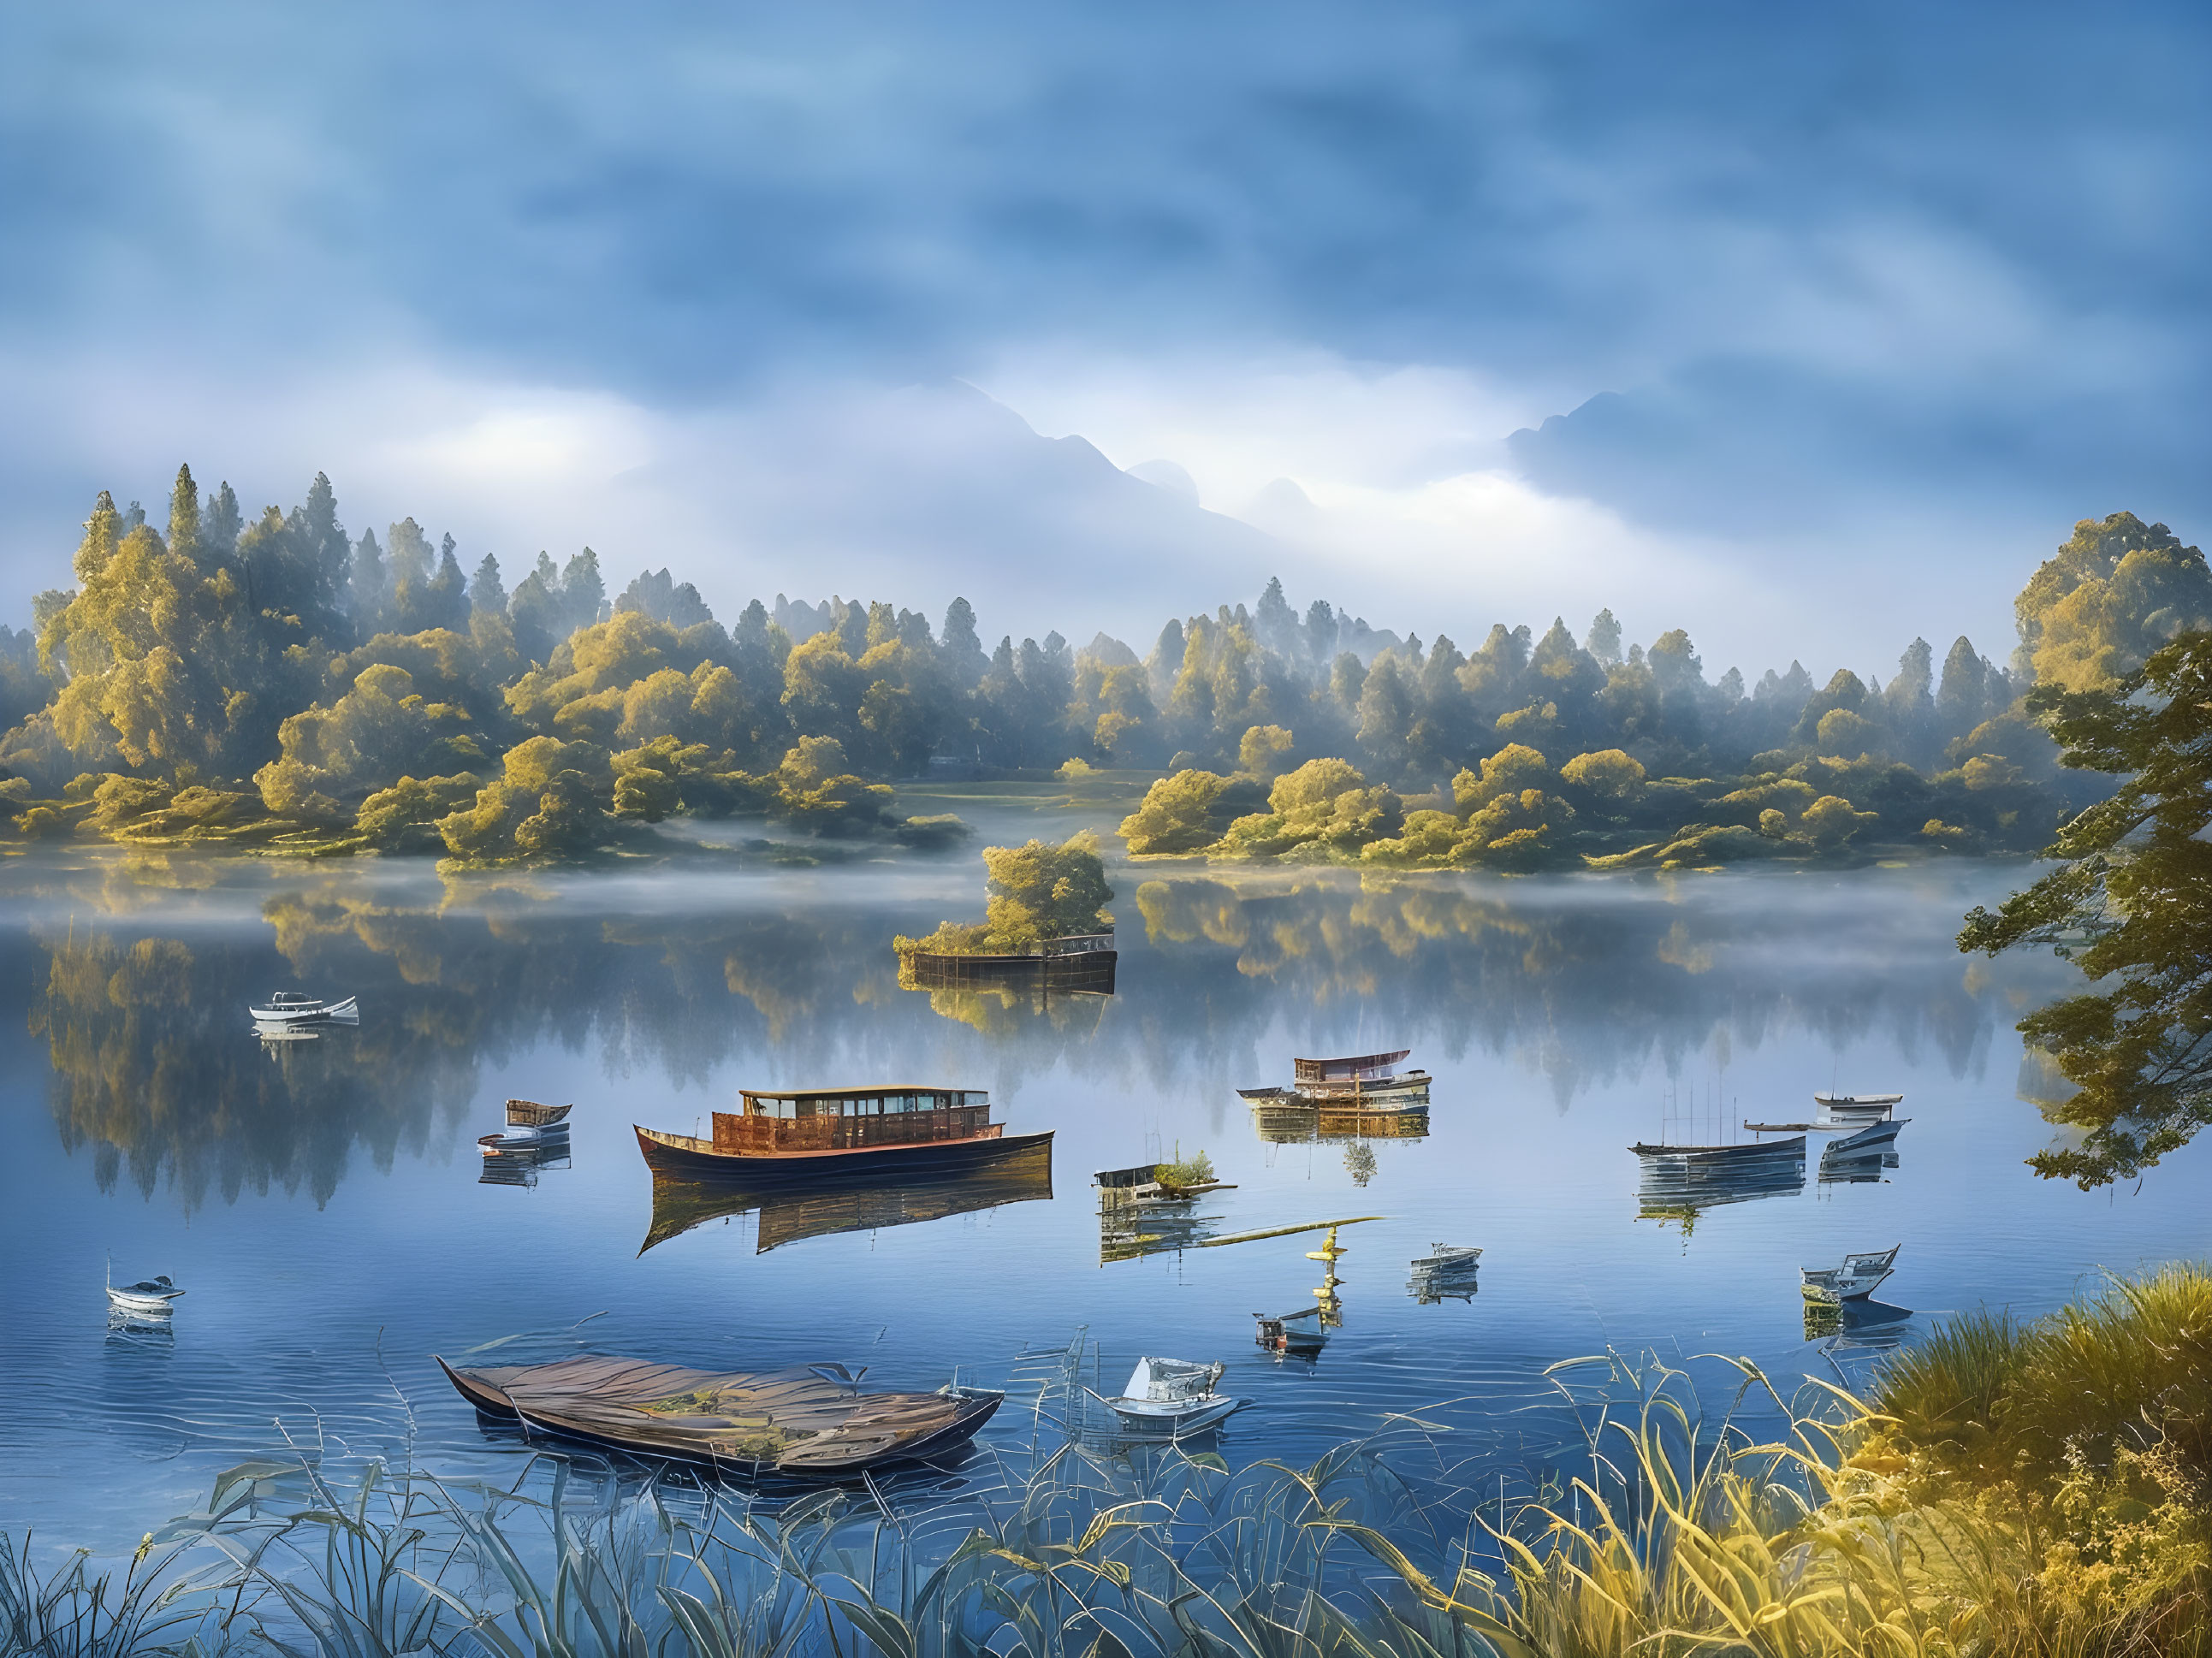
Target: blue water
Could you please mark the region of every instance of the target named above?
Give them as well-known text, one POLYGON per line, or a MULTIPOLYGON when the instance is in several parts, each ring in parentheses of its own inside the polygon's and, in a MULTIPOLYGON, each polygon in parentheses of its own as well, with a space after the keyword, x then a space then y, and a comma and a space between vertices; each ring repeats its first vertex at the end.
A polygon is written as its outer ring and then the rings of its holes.
MULTIPOLYGON (((423 867, 143 861, 106 849, 10 863, 0 878, 0 1526, 110 1552, 200 1500, 223 1467, 293 1446, 497 1475, 526 1451, 484 1434, 429 1360, 520 1334, 486 1360, 593 1347, 729 1368, 837 1359, 890 1386, 1020 1379, 1086 1326, 1109 1392, 1140 1351, 1228 1362, 1227 1389, 1252 1400, 1222 1440, 1224 1455, 1297 1457, 1428 1406, 1470 1433, 1544 1394, 1547 1364, 1595 1351, 1745 1354, 1780 1375, 1861 1381, 1880 1346, 1805 1339, 1796 1273, 1854 1248, 1904 1246, 1884 1299, 1911 1312, 1905 1339, 1942 1312, 1984 1303, 2040 1312, 2119 1269, 2212 1252, 2203 1147, 2182 1152, 2129 1190, 2084 1194, 2021 1167, 2051 1132, 2021 1099, 2017 1017, 2069 982, 2059 963, 1968 961, 1950 943, 1960 914, 2023 878, 2015 865, 1560 880, 1428 877, 1382 887, 1330 871, 1236 876, 1182 863, 1114 867, 1121 953, 1116 996, 957 1004, 897 987, 889 938, 981 908, 975 859, 702 867, 442 884, 423 867), (757 1216, 717 1221, 641 1253, 653 1208, 632 1122, 687 1131, 740 1087, 884 1080, 988 1087, 1012 1132, 1055 1130, 1051 1199, 759 1248, 757 1216), (1741 1120, 1802 1120, 1830 1085, 1905 1092, 1898 1166, 1876 1184, 1825 1185, 1705 1210, 1692 1224, 1638 1218, 1637 1140, 1741 1139, 1741 1120), (1252 1345, 1250 1314, 1312 1304, 1314 1235, 1103 1264, 1093 1171, 1203 1148, 1231 1183, 1199 1209, 1217 1232, 1375 1214, 1342 1234, 1342 1326, 1316 1363, 1273 1361, 1252 1345), (1373 1175, 1358 1185, 1340 1145, 1263 1144, 1234 1088, 1287 1080, 1292 1055, 1407 1046, 1436 1078, 1429 1139, 1373 1144, 1373 1175), (572 1162, 525 1187, 481 1185, 477 1146, 510 1095, 574 1103, 572 1162), (270 1053, 248 1030, 246 1002, 283 986, 360 997, 362 1027, 270 1053), (166 1332, 111 1328, 100 1284, 110 1255, 118 1280, 167 1272, 189 1290, 166 1332), (1416 1304, 1407 1264, 1438 1241, 1485 1250, 1474 1300, 1416 1304)), ((1051 1430, 1012 1406, 988 1432, 1007 1448, 1051 1430)))

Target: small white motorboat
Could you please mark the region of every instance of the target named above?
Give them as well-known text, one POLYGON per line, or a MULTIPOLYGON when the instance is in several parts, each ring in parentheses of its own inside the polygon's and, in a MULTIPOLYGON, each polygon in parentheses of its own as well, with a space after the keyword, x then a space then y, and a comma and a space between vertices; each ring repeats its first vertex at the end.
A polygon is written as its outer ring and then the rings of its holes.
POLYGON ((258 1025, 282 1028, 315 1023, 358 1023, 357 999, 350 995, 337 1002, 327 1002, 295 992, 278 992, 271 995, 264 1005, 249 1007, 251 1017, 258 1025))
POLYGON ((1145 1435, 1181 1437, 1213 1426, 1241 1407, 1243 1400, 1214 1392, 1226 1369, 1223 1363, 1201 1364, 1172 1358, 1146 1357, 1139 1358, 1122 1396, 1111 1398, 1093 1394, 1116 1414, 1126 1429, 1145 1435))
POLYGON ((1816 1105, 1834 1116, 1875 1117, 1887 1115, 1905 1096, 1900 1093, 1855 1095, 1817 1091, 1813 1097, 1816 1105))
POLYGON ((113 1308, 135 1316, 165 1315, 171 1312, 173 1301, 186 1292, 174 1285, 169 1276, 164 1275, 125 1286, 118 1286, 110 1282, 105 1291, 113 1308))
POLYGON ((1902 1246, 1895 1246, 1884 1252, 1863 1252, 1847 1254, 1838 1268, 1801 1268, 1802 1291, 1807 1301, 1832 1306, 1864 1299, 1893 1272, 1893 1263, 1902 1246))

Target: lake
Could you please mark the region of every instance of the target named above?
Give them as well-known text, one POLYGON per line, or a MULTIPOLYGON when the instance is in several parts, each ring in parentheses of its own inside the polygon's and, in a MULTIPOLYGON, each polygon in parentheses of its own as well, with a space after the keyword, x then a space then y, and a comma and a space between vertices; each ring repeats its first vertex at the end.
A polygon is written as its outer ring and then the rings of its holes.
MULTIPOLYGON (((224 1466, 293 1447, 499 1478, 528 1448, 486 1435, 431 1363, 511 1336, 491 1362, 598 1347, 728 1369, 836 1359, 893 1387, 1030 1379, 1087 1326, 1086 1362, 1110 1392, 1143 1352, 1227 1362, 1225 1389, 1252 1400, 1220 1439, 1224 1457, 1306 1459, 1400 1412, 1428 1411, 1517 1467, 1540 1453, 1516 1423, 1553 1362, 1592 1352, 1747 1355, 1778 1375, 1849 1382, 1943 1312, 1988 1303, 2040 1313, 2117 1270, 2212 1252, 2202 1146, 2171 1158, 2136 1188, 2089 1194, 2036 1179, 2021 1163, 2051 1132, 2026 1102, 2016 1019, 2070 981, 2062 963, 1967 960, 1951 944, 1961 913, 2021 884, 2027 867, 1963 861, 1848 871, 1517 879, 1114 863, 1121 957, 1114 996, 957 996, 900 989, 890 937, 981 913, 981 865, 971 853, 793 865, 756 852, 654 868, 441 883, 426 865, 191 859, 87 847, 5 865, 0 1202, 0 1526, 112 1552, 200 1499, 224 1466), (879 1082, 988 1088, 1010 1132, 1054 1131, 1048 1185, 862 1203, 659 1215, 631 1124, 691 1132, 743 1088, 879 1082), (1827 1087, 1905 1093, 1896 1166, 1824 1181, 1817 1161, 1782 1190, 1647 1215, 1632 1142, 1743 1140, 1743 1120, 1802 1121, 1827 1087), (1193 1224, 1214 1235, 1373 1214, 1340 1234, 1341 1327, 1316 1363, 1276 1360, 1254 1346, 1252 1315, 1313 1304, 1317 1233, 1106 1260, 1094 1173, 1177 1152, 1206 1151, 1224 1181, 1193 1224), (1426 1139, 1269 1141, 1234 1090, 1290 1080, 1291 1057, 1403 1048, 1435 1078, 1426 1139), (1883 1299, 1911 1315, 1877 1331, 1807 1338, 1798 1269, 1901 1244, 1883 1299), (487 1183, 477 1145, 510 1096, 574 1104, 572 1157, 516 1184, 487 1183), (263 1045, 245 1008, 280 987, 359 997, 362 1024, 308 1042, 263 1045), (118 1281, 166 1272, 188 1289, 167 1331, 112 1328, 100 1285, 111 1256, 118 1281), (1408 1292, 1408 1263, 1439 1242, 1481 1248, 1478 1294, 1426 1305, 1408 1292)), ((905 803, 963 812, 992 842, 1112 822, 1119 808, 1008 788, 905 803)), ((977 1456, 1049 1433, 1026 1405, 1000 1412, 977 1456)))

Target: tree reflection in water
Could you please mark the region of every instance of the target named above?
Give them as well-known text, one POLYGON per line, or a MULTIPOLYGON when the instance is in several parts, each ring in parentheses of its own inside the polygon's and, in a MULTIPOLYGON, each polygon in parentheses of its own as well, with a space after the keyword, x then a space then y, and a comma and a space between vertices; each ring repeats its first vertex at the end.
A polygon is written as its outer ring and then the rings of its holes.
POLYGON ((53 1065, 52 1107, 65 1145, 88 1147, 100 1184, 170 1189, 186 1207, 277 1188, 327 1200, 356 1157, 451 1156, 478 1084, 550 1045, 597 1056, 611 1077, 656 1068, 676 1087, 729 1085, 728 1066, 809 1080, 914 1070, 988 1077, 1001 1091, 1054 1070, 1124 1089, 1213 1096, 1279 1071, 1287 1051, 1354 1051, 1380 1037, 1448 1060, 1486 1050, 1544 1076, 1560 1109, 1589 1087, 1709 1050, 1717 1036, 1744 1048, 1800 1030, 1838 1045, 1880 1032, 1911 1058, 1931 1047, 1957 1075, 1980 1064, 1994 1035, 2058 982, 2047 963, 1960 966, 1948 944, 1953 917, 2006 871, 1511 881, 1443 875, 1384 882, 1323 870, 1132 881, 1141 926, 1123 926, 1118 995, 1109 998, 901 992, 888 942, 896 931, 926 932, 930 908, 887 875, 863 896, 800 902, 759 882, 700 894, 669 888, 451 886, 349 869, 241 902, 235 890, 148 900, 160 872, 72 878, 60 893, 76 919, 26 926, 11 947, 33 952, 13 982, 40 986, 25 1013, 53 1065), (361 1027, 270 1054, 252 1037, 245 1007, 282 983, 360 998, 361 1027))

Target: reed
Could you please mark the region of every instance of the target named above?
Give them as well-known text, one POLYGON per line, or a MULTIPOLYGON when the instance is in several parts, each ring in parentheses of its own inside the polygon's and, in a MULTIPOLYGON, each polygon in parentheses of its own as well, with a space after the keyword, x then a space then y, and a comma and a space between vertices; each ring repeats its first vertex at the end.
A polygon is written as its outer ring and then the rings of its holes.
POLYGON ((1582 1422, 1582 1445, 1517 1512, 1473 1500, 1437 1438, 1434 1478, 1404 1473, 1404 1441, 1347 1443, 1305 1468, 1266 1461, 1242 1469, 1166 1448, 1110 1460, 1066 1445, 1033 1465, 970 1464, 967 1493, 917 1508, 872 1485, 817 1492, 779 1507, 554 1458, 533 1459, 512 1486, 453 1482, 373 1465, 339 1484, 308 1459, 246 1465, 222 1477, 204 1511, 153 1536, 120 1580, 91 1575, 82 1555, 45 1578, 0 1538, 0 1651, 62 1655, 278 1649, 363 1658, 426 1651, 549 1658, 587 1655, 931 1658, 2212 1658, 2203 1354, 2212 1339, 2212 1277, 2171 1267, 2033 1325, 1977 1315, 1950 1321, 1882 1376, 1871 1407, 1831 1388, 1785 1400, 1757 1368, 1738 1361, 1726 1411, 1710 1415, 1685 1372, 1613 1357, 1559 1368, 1553 1380, 1582 1422))
POLYGON ((156 1551, 149 1534, 118 1578, 112 1572, 93 1572, 88 1551, 76 1551, 56 1569, 43 1573, 34 1564, 30 1534, 20 1540, 0 1532, 0 1655, 57 1658, 128 1658, 131 1655, 182 1650, 196 1643, 196 1635, 219 1622, 210 1595, 198 1580, 173 1573, 178 1546, 156 1551))

